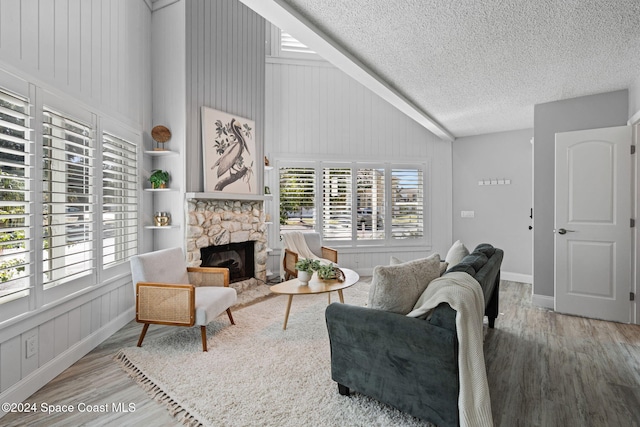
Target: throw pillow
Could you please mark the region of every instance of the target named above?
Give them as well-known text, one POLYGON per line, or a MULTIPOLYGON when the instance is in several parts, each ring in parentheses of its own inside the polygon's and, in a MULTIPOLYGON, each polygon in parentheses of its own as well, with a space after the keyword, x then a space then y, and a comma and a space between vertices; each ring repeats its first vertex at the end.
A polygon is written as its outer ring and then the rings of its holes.
POLYGON ((451 247, 447 253, 445 260, 448 263, 449 267, 452 267, 459 263, 463 258, 469 254, 469 250, 465 246, 460 240, 457 240, 451 247))
POLYGON ((368 304, 370 308, 378 309, 402 314, 406 314, 413 309, 416 301, 430 282, 440 276, 441 263, 439 254, 434 254, 427 258, 410 261, 405 263, 387 266, 375 266, 369 293, 368 304))
MULTIPOLYGON (((440 276, 442 276, 447 269, 448 265, 447 261, 441 260, 440 267, 440 276)), ((395 265, 402 264, 405 262, 394 256, 391 256, 390 261, 390 265, 395 265)))

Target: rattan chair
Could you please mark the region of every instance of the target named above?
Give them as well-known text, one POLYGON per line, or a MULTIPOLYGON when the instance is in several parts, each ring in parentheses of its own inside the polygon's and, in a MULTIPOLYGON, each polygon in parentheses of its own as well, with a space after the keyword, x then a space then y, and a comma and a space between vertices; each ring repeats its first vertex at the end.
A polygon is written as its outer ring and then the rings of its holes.
POLYGON ((207 352, 206 325, 220 314, 226 310, 230 323, 235 325, 230 308, 237 300, 236 290, 229 287, 229 272, 227 268, 200 267, 187 267, 181 248, 170 248, 132 257, 131 262, 132 279, 136 297, 136 321, 144 324, 137 346, 140 347, 150 324, 185 326, 200 325, 203 351, 207 352))
MULTIPOLYGON (((338 254, 337 250, 322 245, 322 241, 320 233, 316 232, 307 232, 303 233, 295 232, 282 232, 283 240, 286 246, 287 239, 284 238, 286 233, 298 233, 302 235, 306 244, 308 250, 315 255, 315 257, 325 260, 325 262, 338 263, 338 254)), ((285 247, 283 253, 282 262, 282 274, 284 279, 286 280, 297 277, 297 270, 295 266, 298 260, 302 255, 297 253, 293 248, 285 247)))

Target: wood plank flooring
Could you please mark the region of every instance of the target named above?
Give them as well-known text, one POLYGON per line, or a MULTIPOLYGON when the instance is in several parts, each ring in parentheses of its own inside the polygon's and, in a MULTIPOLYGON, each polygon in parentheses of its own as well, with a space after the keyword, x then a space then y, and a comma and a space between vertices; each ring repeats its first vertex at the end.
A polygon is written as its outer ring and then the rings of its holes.
MULTIPOLYGON (((486 331, 484 348, 495 425, 499 427, 536 426, 547 427, 564 426, 625 427, 640 426, 640 326, 615 323, 562 315, 531 305, 531 285, 504 281, 501 285, 500 312, 495 329, 486 331)), ((28 399, 29 403, 72 404, 84 403, 99 405, 116 403, 135 404, 135 412, 82 413, 58 414, 9 414, 0 420, 2 426, 121 426, 138 425, 171 426, 178 425, 163 405, 155 401, 121 370, 113 358, 120 348, 135 345, 141 328, 139 324, 131 322, 28 399)), ((175 328, 151 325, 146 340, 174 332, 175 328)))

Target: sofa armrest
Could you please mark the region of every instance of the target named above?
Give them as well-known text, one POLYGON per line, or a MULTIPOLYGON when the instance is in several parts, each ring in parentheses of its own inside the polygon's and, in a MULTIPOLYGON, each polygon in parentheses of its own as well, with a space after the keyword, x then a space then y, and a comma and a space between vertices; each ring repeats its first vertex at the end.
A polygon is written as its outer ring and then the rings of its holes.
POLYGON ((425 320, 407 317, 403 315, 369 308, 333 303, 327 307, 325 314, 330 341, 332 379, 340 384, 342 390, 349 388, 387 403, 411 414, 441 425, 456 425, 458 420, 457 401, 459 392, 458 369, 458 345, 456 331, 438 327, 425 320))

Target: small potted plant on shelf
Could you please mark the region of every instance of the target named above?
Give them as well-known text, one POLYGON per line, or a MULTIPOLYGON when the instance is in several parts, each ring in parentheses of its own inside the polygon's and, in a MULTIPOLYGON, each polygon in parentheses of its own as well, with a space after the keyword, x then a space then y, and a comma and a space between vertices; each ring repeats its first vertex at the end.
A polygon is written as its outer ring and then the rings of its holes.
POLYGON ((169 180, 169 172, 161 170, 153 170, 149 179, 153 189, 166 188, 167 184, 169 180))
POLYGON ((319 269, 321 264, 317 260, 306 258, 298 260, 295 266, 298 271, 297 277, 301 285, 307 285, 312 276, 314 271, 319 269))

